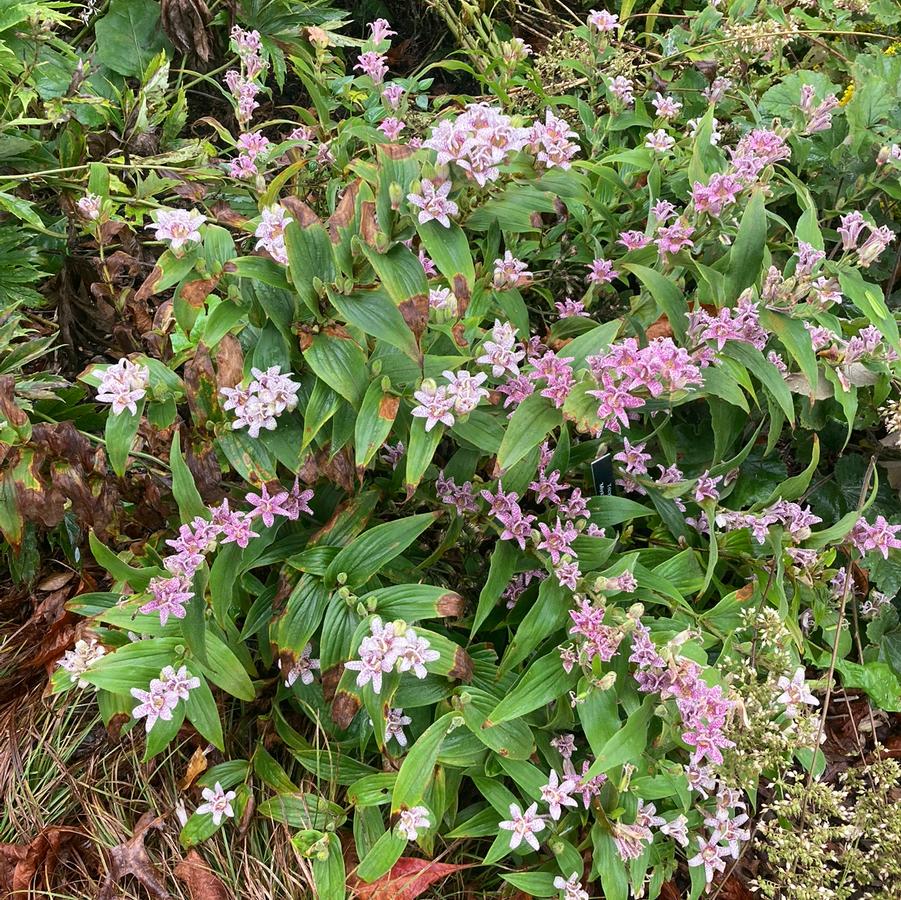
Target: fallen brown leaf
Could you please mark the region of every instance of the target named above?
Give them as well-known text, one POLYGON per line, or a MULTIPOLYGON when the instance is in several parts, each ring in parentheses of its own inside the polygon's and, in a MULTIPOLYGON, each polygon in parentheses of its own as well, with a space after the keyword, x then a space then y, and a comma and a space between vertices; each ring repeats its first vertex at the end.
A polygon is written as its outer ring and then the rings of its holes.
POLYGON ((186 885, 191 900, 233 900, 233 896, 218 877, 211 870, 198 851, 191 849, 185 859, 178 864, 175 869, 175 876, 186 885))
POLYGON ((114 900, 117 895, 117 885, 124 875, 131 874, 140 882, 154 900, 170 900, 170 896, 163 883, 158 871, 151 862, 144 844, 146 833, 150 828, 161 828, 163 819, 148 811, 139 819, 132 837, 108 851, 108 872, 98 892, 97 900, 114 900))
POLYGON ((415 900, 431 886, 456 872, 470 867, 470 864, 449 864, 424 859, 401 857, 387 874, 370 884, 359 882, 354 886, 360 900, 415 900))
POLYGON ((28 894, 35 876, 40 868, 43 872, 45 883, 48 888, 60 854, 64 847, 83 834, 79 829, 52 826, 45 830, 27 845, 9 844, 0 844, 0 889, 15 894, 28 894))

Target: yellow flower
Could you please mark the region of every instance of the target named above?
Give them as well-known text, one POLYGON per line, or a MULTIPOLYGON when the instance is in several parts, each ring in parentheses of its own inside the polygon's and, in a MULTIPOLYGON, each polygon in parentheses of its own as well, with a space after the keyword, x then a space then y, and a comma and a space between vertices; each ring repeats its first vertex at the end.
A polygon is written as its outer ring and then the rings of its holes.
POLYGON ((888 56, 892 56, 896 55, 901 47, 901 41, 896 41, 887 47, 885 51, 884 50, 884 55, 888 56))
POLYGON ((855 86, 852 81, 846 88, 839 102, 840 107, 844 107, 851 100, 854 94, 855 90, 855 86))

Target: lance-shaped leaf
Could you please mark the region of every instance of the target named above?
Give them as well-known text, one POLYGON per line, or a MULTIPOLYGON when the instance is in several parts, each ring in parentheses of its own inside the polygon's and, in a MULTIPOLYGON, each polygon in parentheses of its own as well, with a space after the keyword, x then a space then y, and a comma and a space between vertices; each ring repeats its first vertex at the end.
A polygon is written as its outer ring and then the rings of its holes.
POLYGON ((339 574, 344 574, 348 585, 355 586, 363 585, 386 564, 403 552, 413 541, 441 515, 440 510, 395 520, 378 525, 361 534, 340 551, 329 566, 324 579, 326 586, 330 588, 336 584, 339 574))
POLYGON ((503 591, 507 586, 515 573, 519 554, 513 542, 498 540, 490 558, 488 577, 480 593, 476 610, 470 634, 475 635, 495 606, 503 591))
POLYGON ((408 498, 412 495, 422 478, 432 459, 444 432, 444 426, 440 423, 435 424, 430 431, 426 431, 424 418, 414 418, 410 425, 410 434, 406 455, 405 486, 408 498))
POLYGON ((400 619, 412 623, 423 619, 453 617, 457 617, 462 613, 465 603, 464 597, 454 591, 442 586, 419 584, 404 584, 377 589, 359 597, 361 604, 374 603, 376 613, 386 619, 400 619))
POLYGON ((203 501, 196 487, 192 473, 186 464, 182 455, 180 445, 180 435, 177 430, 173 436, 170 452, 170 466, 172 474, 172 488, 179 510, 180 515, 183 522, 190 522, 196 517, 209 519, 209 511, 203 501))
POLYGON ((500 469, 506 470, 528 454, 530 450, 542 443, 548 434, 562 423, 562 412, 555 408, 550 400, 537 393, 532 393, 515 410, 509 422, 497 456, 497 462, 500 469))
POLYGON ((374 380, 368 387, 356 419, 354 431, 355 463, 358 473, 362 478, 362 473, 385 442, 391 430, 399 408, 400 398, 395 394, 389 393, 390 381, 385 378, 374 380))
POLYGON ((441 273, 447 280, 458 302, 459 316, 464 315, 471 299, 475 280, 475 270, 471 252, 467 238, 461 227, 453 221, 448 229, 435 220, 417 225, 417 230, 429 256, 441 273))
POLYGON ((416 334, 412 331, 400 308, 383 288, 367 291, 357 291, 348 295, 343 295, 333 291, 329 292, 330 301, 345 321, 366 333, 399 349, 416 362, 420 363, 421 355, 416 334))
POLYGON ((321 623, 328 603, 329 595, 318 578, 304 574, 289 595, 283 609, 274 614, 270 627, 270 639, 281 662, 282 671, 286 673, 302 653, 306 645, 321 623))
POLYGON ((488 714, 487 723, 494 724, 506 722, 523 716, 565 694, 578 680, 577 670, 566 673, 562 665, 559 652, 556 648, 528 666, 522 678, 488 714))
POLYGON ((364 351, 343 328, 334 327, 312 337, 307 346, 302 347, 304 358, 316 375, 349 402, 354 409, 358 409, 369 381, 367 356, 364 351))
POLYGON ((145 402, 143 397, 136 404, 137 412, 133 414, 128 410, 124 410, 117 414, 110 411, 106 420, 105 433, 105 439, 108 458, 115 473, 120 477, 124 476, 128 458, 135 437, 142 418, 145 402))
POLYGON ((727 280, 727 301, 735 300, 743 290, 755 283, 761 271, 766 242, 767 224, 763 190, 755 190, 742 216, 737 236, 728 257, 727 280))
POLYGON ((398 772, 392 795, 391 814, 395 815, 402 810, 421 805, 427 789, 433 778, 441 744, 453 724, 457 714, 449 712, 438 718, 416 741, 409 750, 398 772))
POLYGON ((320 221, 313 221, 304 226, 296 222, 289 223, 285 231, 285 243, 288 257, 291 279, 298 293, 306 306, 314 315, 318 315, 319 298, 314 283, 317 279, 326 285, 334 282, 336 275, 333 245, 325 228, 320 221))
POLYGON ((461 694, 463 715, 467 726, 479 741, 501 756, 521 760, 528 759, 535 748, 531 730, 523 720, 507 721, 498 724, 488 721, 488 715, 497 702, 497 697, 487 692, 474 687, 468 687, 461 694))
POLYGON ((648 696, 637 711, 631 714, 621 728, 613 734, 605 744, 587 773, 587 777, 591 778, 639 757, 647 746, 648 734, 648 725, 657 702, 656 697, 648 696))

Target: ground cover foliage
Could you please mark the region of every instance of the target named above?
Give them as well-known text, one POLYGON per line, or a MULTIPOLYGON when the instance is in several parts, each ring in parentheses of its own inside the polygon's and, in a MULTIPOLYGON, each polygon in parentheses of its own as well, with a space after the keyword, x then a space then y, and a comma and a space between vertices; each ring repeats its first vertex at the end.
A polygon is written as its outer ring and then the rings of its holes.
POLYGON ((901 889, 901 732, 899 295, 901 168, 901 9, 893 2, 642 4, 576 9, 558 2, 519 4, 112 0, 103 4, 13 2, 0 11, 0 303, 0 526, 5 573, 0 639, 0 696, 7 747, 0 755, 0 887, 16 896, 355 897, 896 897, 901 889))

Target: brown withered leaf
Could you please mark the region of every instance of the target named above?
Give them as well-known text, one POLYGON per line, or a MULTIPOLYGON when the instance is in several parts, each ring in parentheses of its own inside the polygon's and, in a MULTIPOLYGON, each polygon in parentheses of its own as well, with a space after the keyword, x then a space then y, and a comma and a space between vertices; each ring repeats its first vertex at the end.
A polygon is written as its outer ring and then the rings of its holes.
POLYGON ((156 289, 163 276, 163 270, 156 264, 135 293, 134 299, 140 302, 148 299, 156 293, 156 289))
POLYGON ((0 378, 0 413, 13 427, 20 427, 26 424, 28 420, 27 414, 18 406, 15 400, 15 378, 11 375, 5 375, 0 378))
POLYGON ((469 304, 471 298, 469 288, 466 280, 463 275, 458 273, 453 276, 452 285, 452 291, 457 301, 457 315, 460 319, 464 316, 469 304))
POLYGON ((210 12, 204 0, 161 0, 161 23, 164 31, 176 48, 189 57, 196 57, 206 63, 212 55, 212 38, 208 27, 211 19, 210 12))
POLYGON ((456 322, 451 330, 455 343, 460 347, 465 347, 469 345, 465 334, 465 327, 463 322, 456 322))
POLYGON ((230 207, 223 199, 213 204, 210 211, 215 220, 220 223, 231 227, 240 228, 246 223, 247 218, 230 207))
POLYGON ((191 849, 185 859, 178 863, 174 871, 175 876, 186 885, 191 900, 233 900, 233 895, 213 872, 197 850, 191 849))
POLYGON ((184 791, 188 789, 207 768, 207 758, 202 747, 197 747, 194 751, 188 763, 184 777, 178 783, 179 790, 184 791))
POLYGON ((202 308, 207 297, 216 287, 222 275, 217 275, 204 279, 196 279, 183 285, 178 295, 187 302, 190 307, 197 309, 202 308))
POLYGON ((84 834, 78 829, 65 827, 51 826, 42 832, 27 845, 15 844, 0 844, 0 890, 9 892, 6 896, 18 895, 25 896, 29 893, 36 874, 40 870, 43 876, 42 880, 50 890, 53 874, 60 856, 67 849, 84 834))
POLYGON ((398 307, 407 325, 413 333, 418 344, 427 326, 429 313, 428 296, 417 294, 400 303, 398 307))
POLYGON ((475 864, 453 864, 418 858, 402 857, 392 867, 390 871, 369 885, 356 879, 353 886, 357 900, 416 900, 433 885, 457 872, 470 867, 475 864))
POLYGON ((646 329, 646 336, 649 341, 662 337, 673 337, 673 331, 667 315, 664 313, 646 329))
POLYGON ((312 208, 298 197, 289 196, 281 199, 281 205, 287 209, 295 221, 300 227, 305 228, 314 223, 320 221, 319 217, 312 208))
POLYGON ((170 900, 170 895, 164 885, 159 873, 151 861, 144 844, 147 831, 152 828, 162 829, 163 818, 155 816, 152 812, 146 812, 139 820, 135 827, 132 837, 107 851, 108 872, 97 895, 97 900, 115 900, 119 881, 127 874, 133 875, 141 884, 154 900, 170 900))
POLYGON ((198 345, 194 355, 184 366, 184 378, 187 401, 194 421, 201 429, 216 409, 218 409, 218 392, 215 372, 208 348, 201 341, 198 345))
POLYGON ((239 341, 232 334, 227 334, 219 342, 216 353, 216 380, 217 388, 232 387, 240 383, 243 377, 243 353, 239 341))
POLYGON ((344 691, 340 691, 333 698, 331 710, 331 716, 336 725, 341 729, 345 729, 349 727, 360 707, 360 703, 357 697, 344 691))

